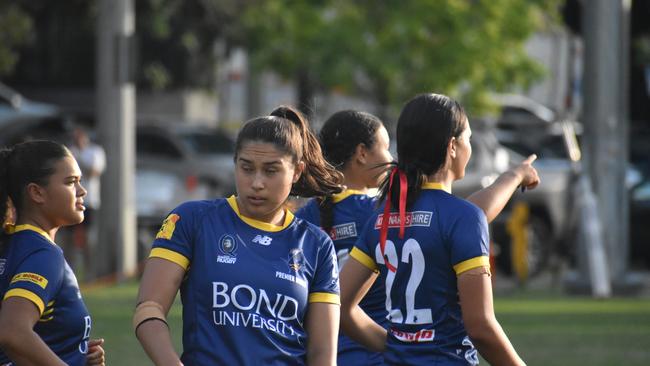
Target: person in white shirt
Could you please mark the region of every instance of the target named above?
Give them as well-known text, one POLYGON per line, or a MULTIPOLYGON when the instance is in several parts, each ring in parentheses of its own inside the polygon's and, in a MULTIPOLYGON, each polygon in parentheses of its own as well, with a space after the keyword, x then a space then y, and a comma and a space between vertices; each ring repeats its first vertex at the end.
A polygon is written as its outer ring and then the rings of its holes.
POLYGON ((101 176, 105 169, 106 165, 106 156, 103 147, 91 141, 86 130, 81 127, 75 127, 72 134, 72 145, 69 149, 73 154, 81 169, 83 183, 88 193, 84 198, 84 204, 86 208, 84 222, 73 227, 73 240, 76 250, 84 254, 84 263, 88 265, 90 247, 97 243, 97 232, 96 217, 101 204, 101 176))

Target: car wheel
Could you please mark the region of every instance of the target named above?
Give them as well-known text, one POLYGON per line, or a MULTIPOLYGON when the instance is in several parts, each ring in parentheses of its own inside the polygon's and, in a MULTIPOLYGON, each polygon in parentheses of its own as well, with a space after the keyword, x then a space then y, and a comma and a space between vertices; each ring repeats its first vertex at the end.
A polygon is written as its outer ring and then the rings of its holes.
POLYGON ((528 239, 528 249, 525 259, 527 263, 528 275, 531 278, 538 275, 546 269, 553 245, 551 235, 551 230, 549 225, 544 218, 537 216, 531 216, 529 223, 526 228, 528 239))
POLYGON ((505 225, 495 225, 492 229, 492 236, 494 240, 497 270, 508 276, 513 275, 523 282, 540 274, 547 268, 554 245, 552 239, 550 226, 545 218, 532 212, 522 228, 526 236, 526 241, 525 250, 512 244, 515 242, 505 225))

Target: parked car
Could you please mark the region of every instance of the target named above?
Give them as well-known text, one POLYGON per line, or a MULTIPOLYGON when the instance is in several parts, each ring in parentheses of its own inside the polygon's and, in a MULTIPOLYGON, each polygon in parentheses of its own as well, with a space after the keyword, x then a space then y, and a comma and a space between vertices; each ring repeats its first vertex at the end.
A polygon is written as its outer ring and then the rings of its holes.
POLYGON ((56 105, 34 101, 27 98, 8 86, 0 82, 0 127, 16 118, 45 117, 55 117, 60 113, 60 109, 56 105))
MULTIPOLYGON (((551 256, 565 253, 567 244, 565 240, 571 236, 570 201, 569 197, 575 176, 571 163, 568 159, 551 158, 541 155, 534 164, 542 182, 536 189, 522 193, 517 191, 504 210, 491 225, 492 238, 496 251, 497 266, 503 273, 510 274, 513 270, 511 237, 507 227, 512 208, 518 202, 525 202, 529 209, 530 215, 525 228, 528 239, 528 249, 526 258, 529 276, 533 276, 545 269, 551 256)), ((464 178, 454 184, 454 194, 465 198, 472 193, 491 184, 503 172, 524 160, 529 154, 524 155, 502 144, 498 139, 494 120, 476 119, 472 121, 473 133, 471 141, 473 153, 464 178)))
POLYGON ((221 197, 230 195, 235 192, 234 175, 234 140, 226 133, 217 129, 178 123, 171 124, 147 123, 137 125, 136 134, 136 148, 138 160, 138 167, 155 167, 159 170, 171 172, 179 176, 184 176, 188 185, 200 184, 208 187, 207 196, 212 197, 221 197))

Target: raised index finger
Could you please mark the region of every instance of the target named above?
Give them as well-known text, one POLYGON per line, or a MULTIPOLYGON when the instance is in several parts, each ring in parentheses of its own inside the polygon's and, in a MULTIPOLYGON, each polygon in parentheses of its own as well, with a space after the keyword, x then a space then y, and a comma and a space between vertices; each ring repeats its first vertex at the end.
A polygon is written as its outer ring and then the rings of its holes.
POLYGON ((536 154, 532 154, 526 158, 522 163, 525 164, 531 164, 537 159, 537 155, 536 154))

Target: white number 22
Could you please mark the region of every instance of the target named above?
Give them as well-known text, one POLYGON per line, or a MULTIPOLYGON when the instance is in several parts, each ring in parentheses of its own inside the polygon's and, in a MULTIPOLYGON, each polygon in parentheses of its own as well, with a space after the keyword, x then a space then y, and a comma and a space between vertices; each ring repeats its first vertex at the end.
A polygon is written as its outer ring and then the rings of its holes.
MULTIPOLYGON (((386 287, 386 308, 389 314, 389 318, 393 323, 416 324, 426 324, 432 322, 432 315, 430 309, 415 309, 415 295, 422 279, 424 275, 425 267, 425 262, 423 253, 419 244, 415 239, 410 238, 404 244, 402 250, 401 263, 407 263, 411 262, 411 271, 404 296, 406 300, 406 320, 404 320, 403 315, 400 309, 392 309, 391 293, 396 272, 388 271, 385 287, 386 287)), ((386 240, 384 253, 391 264, 393 264, 396 268, 399 267, 396 248, 392 241, 386 240)), ((377 264, 386 264, 378 244, 375 253, 377 264)))

